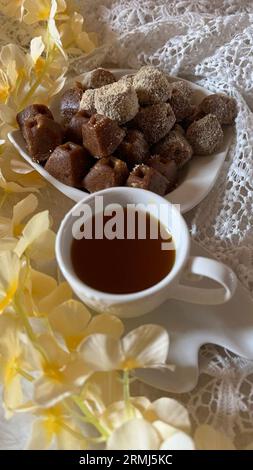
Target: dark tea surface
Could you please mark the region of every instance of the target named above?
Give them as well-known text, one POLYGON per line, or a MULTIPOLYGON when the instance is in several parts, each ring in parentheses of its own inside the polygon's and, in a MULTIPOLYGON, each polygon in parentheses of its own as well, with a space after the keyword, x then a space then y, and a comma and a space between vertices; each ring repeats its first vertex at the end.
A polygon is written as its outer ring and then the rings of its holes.
MULTIPOLYGON (((73 238, 71 253, 73 268, 80 280, 89 286, 97 290, 108 293, 117 294, 126 294, 138 292, 147 289, 161 281, 171 270, 174 264, 175 258, 175 251, 173 248, 169 250, 162 250, 162 244, 171 240, 170 234, 166 231, 165 227, 161 226, 158 220, 148 214, 142 213, 142 218, 138 217, 139 213, 132 210, 132 218, 135 222, 133 230, 135 239, 130 239, 126 236, 129 229, 129 210, 124 209, 124 225, 123 234, 124 238, 107 239, 105 236, 101 239, 95 239, 95 216, 92 220, 92 239, 85 238, 78 240, 73 238), (143 223, 145 224, 146 232, 146 239, 140 239, 138 235, 140 228, 143 233, 143 223), (155 239, 150 238, 156 231, 159 236, 155 239), (166 235, 167 240, 161 236, 161 228, 166 235)), ((112 220, 113 216, 102 216, 104 228, 108 221, 112 220)))

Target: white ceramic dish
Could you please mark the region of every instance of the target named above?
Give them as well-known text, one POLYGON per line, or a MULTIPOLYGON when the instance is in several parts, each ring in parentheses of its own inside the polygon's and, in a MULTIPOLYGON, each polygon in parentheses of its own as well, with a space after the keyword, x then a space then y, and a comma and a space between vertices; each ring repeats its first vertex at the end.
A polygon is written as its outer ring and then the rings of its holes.
MULTIPOLYGON (((222 346, 239 355, 252 360, 253 356, 253 302, 250 296, 239 282, 236 291, 232 299, 225 304, 217 306, 202 306, 174 300, 169 300, 156 310, 142 317, 129 319, 124 321, 128 331, 142 324, 153 323, 163 325, 170 335, 170 347, 168 359, 168 363, 177 365, 175 371, 141 370, 137 375, 140 380, 154 387, 168 392, 181 393, 190 391, 196 386, 199 376, 198 355, 200 347, 205 344, 210 343, 222 346)), ((212 256, 196 243, 192 242, 190 255, 195 256, 212 256)), ((213 288, 213 282, 206 279, 202 281, 202 287, 213 288)), ((192 282, 185 282, 193 286, 192 282)))
MULTIPOLYGON (((185 213, 192 209, 204 199, 213 187, 226 157, 233 131, 233 127, 226 127, 224 134, 224 141, 220 151, 210 156, 204 157, 199 157, 195 156, 182 176, 181 183, 173 192, 169 193, 165 198, 173 204, 179 204, 181 207, 181 212, 185 213)), ((49 174, 42 166, 32 161, 27 152, 24 140, 20 131, 16 130, 9 133, 9 139, 14 146, 23 158, 50 183, 54 186, 61 192, 74 201, 77 202, 84 198, 86 193, 80 190, 68 186, 60 182, 49 174)), ((193 99, 196 104, 202 100, 204 96, 211 93, 203 88, 191 83, 191 85, 194 90, 194 95, 193 99)), ((59 106, 60 94, 52 103, 51 108, 57 120, 59 117, 59 106)), ((123 70, 113 70, 114 74, 119 78, 122 76, 134 72, 131 70, 123 70)), ((65 88, 70 86, 73 79, 66 84, 65 88)), ((81 80, 81 76, 75 78, 75 80, 81 80)), ((176 81, 177 77, 172 77, 171 80, 176 81)))

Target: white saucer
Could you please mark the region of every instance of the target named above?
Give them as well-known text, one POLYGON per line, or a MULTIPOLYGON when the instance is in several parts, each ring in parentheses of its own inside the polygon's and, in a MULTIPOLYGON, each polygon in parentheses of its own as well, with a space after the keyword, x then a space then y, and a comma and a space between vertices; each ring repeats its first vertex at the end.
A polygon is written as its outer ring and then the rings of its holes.
MULTIPOLYGON (((253 360, 253 300, 239 282, 234 298, 225 304, 218 306, 204 306, 171 300, 153 312, 141 317, 125 320, 127 331, 145 323, 153 323, 163 325, 170 334, 170 347, 168 359, 168 363, 177 365, 174 372, 169 371, 141 370, 137 375, 140 380, 156 388, 166 391, 177 393, 188 392, 196 386, 199 374, 198 361, 198 354, 200 347, 204 344, 211 343, 222 346, 243 357, 253 360)), ((193 241, 190 255, 212 257, 209 253, 193 241)), ((203 281, 203 287, 213 287, 213 283, 208 280, 203 281)))
MULTIPOLYGON (((202 157, 194 156, 193 160, 189 163, 188 168, 183 173, 181 182, 177 188, 165 197, 173 204, 179 204, 183 214, 191 210, 203 200, 212 189, 216 181, 227 154, 233 133, 233 127, 226 127, 224 130, 224 140, 220 151, 209 156, 202 157)), ((23 158, 50 183, 72 200, 77 202, 85 198, 86 193, 78 189, 70 187, 60 182, 49 174, 42 166, 33 161, 27 152, 24 140, 20 131, 16 130, 9 133, 8 138, 23 158)), ((197 104, 202 100, 204 96, 209 95, 209 91, 191 82, 190 84, 194 91, 193 102, 197 104)), ((62 92, 52 101, 51 108, 56 120, 60 120, 59 111, 59 105, 62 92)), ((134 70, 122 69, 112 71, 118 78, 134 72, 134 70)), ((64 89, 70 87, 73 81, 81 81, 83 75, 81 75, 67 82, 64 89)), ((170 77, 171 81, 177 81, 178 77, 170 77)))

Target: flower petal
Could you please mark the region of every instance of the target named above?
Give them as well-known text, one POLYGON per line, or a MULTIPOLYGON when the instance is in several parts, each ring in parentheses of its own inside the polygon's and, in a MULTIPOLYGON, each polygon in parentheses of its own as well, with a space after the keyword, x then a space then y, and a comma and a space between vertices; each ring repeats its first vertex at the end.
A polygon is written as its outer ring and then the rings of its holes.
POLYGON ((98 334, 93 334, 85 339, 79 346, 79 351, 80 355, 84 361, 91 370, 96 371, 105 371, 116 370, 123 359, 123 356, 119 340, 106 335, 98 334))
POLYGON ((44 211, 39 213, 32 217, 25 227, 22 233, 22 236, 19 241, 16 247, 15 252, 20 258, 28 247, 42 234, 49 229, 50 224, 48 211, 44 211))
POLYGON ((155 428, 148 422, 142 419, 134 419, 129 421, 128 421, 114 431, 109 438, 107 442, 107 450, 158 450, 160 446, 160 439, 158 434, 155 428))
POLYGON ((124 330, 124 326, 121 320, 115 316, 107 314, 101 314, 93 317, 90 322, 86 331, 87 336, 91 334, 97 333, 109 335, 116 339, 120 337, 123 334, 124 330))
POLYGON ((45 297, 40 301, 38 303, 38 311, 40 316, 46 316, 58 305, 72 298, 72 291, 70 287, 66 282, 63 282, 57 286, 55 290, 51 292, 45 297))
POLYGON ((66 343, 70 349, 74 349, 80 342, 83 338, 84 333, 87 326, 91 317, 91 315, 86 307, 81 302, 71 299, 54 308, 50 314, 48 318, 51 326, 53 330, 61 335, 65 339, 66 343))
POLYGON ((164 421, 166 423, 187 433, 189 433, 191 429, 191 425, 188 412, 185 407, 173 399, 164 397, 159 399, 155 401, 146 409, 145 414, 145 419, 152 422, 158 420, 164 421))
POLYGON ((175 433, 169 438, 163 442, 160 448, 160 450, 195 450, 194 442, 191 437, 187 434, 181 431, 179 431, 175 433))
POLYGON ((53 437, 53 435, 47 432, 42 420, 39 419, 34 421, 32 428, 32 432, 31 437, 28 443, 27 442, 26 450, 45 450, 49 448, 53 437))
POLYGON ((161 365, 165 363, 167 358, 169 346, 169 336, 165 329, 157 325, 144 325, 135 329, 126 335, 122 340, 122 347, 127 361, 126 368, 146 367, 149 367, 161 365), (131 360, 133 360, 133 367, 131 365, 131 360))

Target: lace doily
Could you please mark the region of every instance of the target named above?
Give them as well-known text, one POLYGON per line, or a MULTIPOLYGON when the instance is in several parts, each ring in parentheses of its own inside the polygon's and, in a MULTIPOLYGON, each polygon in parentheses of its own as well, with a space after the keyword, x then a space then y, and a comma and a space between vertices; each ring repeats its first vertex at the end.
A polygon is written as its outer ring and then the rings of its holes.
MULTIPOLYGON (((253 5, 251 0, 103 0, 79 0, 80 8, 85 19, 87 30, 96 32, 102 45, 99 50, 87 57, 72 62, 73 71, 78 73, 98 65, 104 65, 125 68, 136 68, 143 64, 153 64, 169 72, 189 79, 213 91, 223 91, 236 97, 239 110, 234 141, 221 174, 212 192, 187 218, 193 237, 215 256, 229 264, 236 272, 244 286, 253 293, 253 116, 251 110, 253 103, 253 5)), ((246 446, 253 438, 253 363, 215 346, 207 345, 200 351, 200 377, 198 385, 191 393, 179 397, 188 407, 194 423, 210 423, 233 438, 238 448, 246 446)), ((17 28, 16 22, 0 16, 1 31, 0 44, 11 40, 26 46, 28 29, 24 26, 17 28)), ((54 190, 47 188, 42 194, 43 206, 50 207, 53 215, 58 221, 66 209, 66 200, 54 190)), ((135 384, 136 393, 156 397, 163 394, 142 384, 135 384)))

